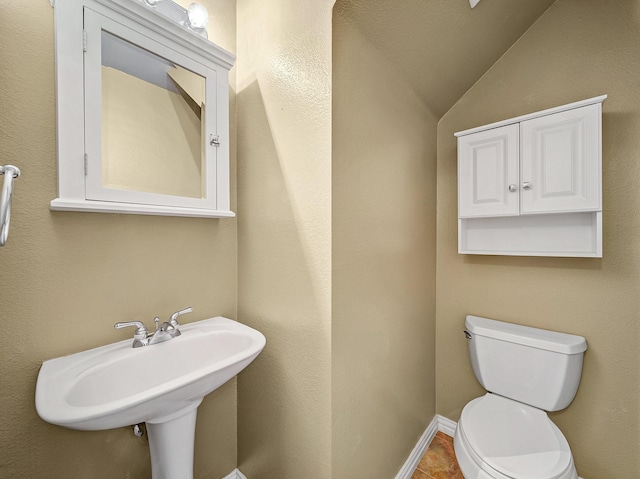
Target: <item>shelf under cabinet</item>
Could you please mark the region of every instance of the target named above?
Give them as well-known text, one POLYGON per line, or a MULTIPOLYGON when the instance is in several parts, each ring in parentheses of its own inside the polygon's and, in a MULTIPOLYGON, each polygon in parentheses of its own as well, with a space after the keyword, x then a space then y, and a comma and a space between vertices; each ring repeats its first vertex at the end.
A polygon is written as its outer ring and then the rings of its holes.
POLYGON ((582 212, 574 213, 473 218, 459 219, 459 254, 530 256, 582 257, 602 257, 602 212, 582 212))

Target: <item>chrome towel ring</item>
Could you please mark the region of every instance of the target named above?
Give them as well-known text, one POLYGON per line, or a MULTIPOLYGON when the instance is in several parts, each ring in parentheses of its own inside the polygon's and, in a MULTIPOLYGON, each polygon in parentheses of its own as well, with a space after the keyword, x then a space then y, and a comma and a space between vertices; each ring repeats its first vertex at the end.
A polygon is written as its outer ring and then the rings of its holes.
POLYGON ((4 180, 0 196, 0 246, 4 246, 7 240, 9 231, 11 208, 11 202, 13 190, 13 185, 14 179, 19 177, 21 173, 18 167, 11 165, 6 165, 4 166, 0 166, 0 175, 4 175, 4 180))

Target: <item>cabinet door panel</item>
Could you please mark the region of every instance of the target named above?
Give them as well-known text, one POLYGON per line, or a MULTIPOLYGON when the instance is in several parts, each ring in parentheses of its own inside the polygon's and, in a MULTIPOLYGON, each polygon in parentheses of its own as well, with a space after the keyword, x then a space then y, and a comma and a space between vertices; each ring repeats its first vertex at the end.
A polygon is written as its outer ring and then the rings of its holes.
POLYGON ((515 124, 460 137, 458 142, 459 217, 470 217, 495 216, 517 215, 519 211, 518 200, 519 166, 519 126, 515 124), (513 184, 512 191, 508 188, 513 184))
POLYGON ((596 104, 526 121, 521 122, 522 174, 521 210, 522 214, 550 212, 590 211, 601 209, 600 177, 601 165, 600 127, 601 105, 596 104))

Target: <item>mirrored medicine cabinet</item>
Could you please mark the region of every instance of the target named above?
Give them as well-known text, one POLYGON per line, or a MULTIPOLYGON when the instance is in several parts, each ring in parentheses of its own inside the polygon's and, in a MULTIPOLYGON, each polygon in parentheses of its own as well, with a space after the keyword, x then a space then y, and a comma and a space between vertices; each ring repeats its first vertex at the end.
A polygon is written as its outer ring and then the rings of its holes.
POLYGON ((176 216, 231 217, 229 185, 229 148, 228 73, 236 58, 198 34, 166 17, 139 0, 55 0, 58 186, 58 197, 51 202, 51 210, 121 213, 176 216))

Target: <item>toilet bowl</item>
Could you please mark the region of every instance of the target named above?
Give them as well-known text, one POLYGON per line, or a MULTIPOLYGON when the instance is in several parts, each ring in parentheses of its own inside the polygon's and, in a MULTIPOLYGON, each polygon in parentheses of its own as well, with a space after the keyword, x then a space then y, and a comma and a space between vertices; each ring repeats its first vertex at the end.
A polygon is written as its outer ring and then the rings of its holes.
POLYGON ((454 446, 461 470, 467 479, 578 479, 571 451, 565 437, 544 411, 488 392, 485 396, 473 400, 464 408, 456 433, 454 446))
POLYGON ((563 409, 569 405, 577 392, 586 342, 582 337, 521 326, 469 315, 465 323, 471 361, 475 375, 488 392, 484 395, 469 402, 463 409, 454 437, 454 447, 458 462, 465 479, 579 479, 569 445, 559 428, 551 421, 546 412, 563 409))

